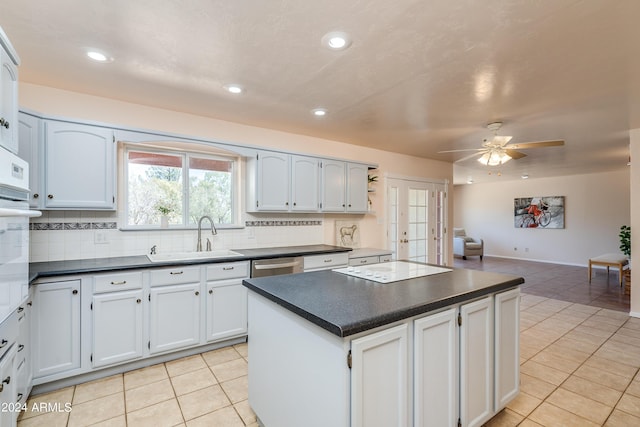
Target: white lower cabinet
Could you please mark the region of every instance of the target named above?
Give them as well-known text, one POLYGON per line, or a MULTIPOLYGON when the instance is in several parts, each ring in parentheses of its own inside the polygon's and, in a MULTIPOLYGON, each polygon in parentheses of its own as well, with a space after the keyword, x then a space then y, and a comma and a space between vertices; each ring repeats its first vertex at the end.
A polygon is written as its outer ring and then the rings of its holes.
POLYGON ((31 356, 31 336, 30 332, 32 312, 31 314, 32 300, 30 294, 29 296, 17 310, 18 318, 18 325, 19 331, 18 336, 15 362, 17 367, 16 380, 17 401, 21 403, 25 403, 30 392, 33 375, 31 356))
POLYGON ((452 308, 414 321, 414 427, 439 426, 456 426, 459 418, 458 397, 459 364, 457 318, 458 308, 452 308))
POLYGON ((460 417, 462 426, 480 426, 494 415, 493 394, 494 354, 493 347, 494 329, 492 297, 487 297, 471 303, 462 305, 460 309, 461 321, 460 336, 460 417))
POLYGON ((207 283, 206 326, 206 337, 207 341, 214 341, 230 337, 242 335, 247 333, 247 288, 243 286, 240 279, 207 283))
POLYGON ((93 340, 91 360, 93 367, 100 367, 143 357, 143 308, 142 304, 143 290, 137 290, 116 292, 94 295, 92 300, 93 324, 92 338, 93 340))
POLYGON ((152 288, 150 292, 150 304, 149 308, 150 318, 149 328, 150 332, 149 351, 152 354, 188 347, 199 344, 200 340, 200 283, 184 284, 152 288))
POLYGON ((409 383, 408 352, 408 324, 402 324, 395 327, 355 339, 351 343, 352 370, 351 375, 351 427, 367 427, 408 426, 408 408, 407 404, 409 383))
POLYGON ((520 357, 519 348, 519 331, 520 293, 518 288, 495 295, 495 310, 495 385, 494 412, 498 412, 519 394, 519 361, 520 357))
POLYGON ((19 412, 16 408, 16 370, 16 365, 14 361, 16 357, 17 349, 15 343, 4 355, 0 360, 0 426, 11 426, 15 425, 15 421, 19 412))
POLYGON ((63 281, 39 284, 34 288, 32 325, 31 329, 33 348, 32 358, 34 379, 73 370, 80 367, 80 280, 63 281))

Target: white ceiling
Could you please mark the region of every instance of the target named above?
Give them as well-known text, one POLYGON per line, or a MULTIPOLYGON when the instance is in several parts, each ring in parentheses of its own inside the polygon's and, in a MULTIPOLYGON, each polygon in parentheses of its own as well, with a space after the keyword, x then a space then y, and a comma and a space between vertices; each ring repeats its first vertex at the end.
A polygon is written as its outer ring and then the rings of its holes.
POLYGON ((100 0, 3 0, 0 23, 21 57, 20 77, 23 81, 231 121, 336 140, 445 161, 463 158, 467 153, 437 154, 441 150, 476 148, 491 134, 484 126, 494 120, 505 122, 499 134, 513 136, 512 143, 563 138, 566 146, 523 150, 529 156, 490 170, 472 159, 455 166, 455 183, 516 178, 526 172, 531 178, 615 170, 626 167, 629 139, 627 130, 640 127, 640 0, 322 0, 100 0), (348 50, 332 52, 319 43, 323 35, 335 29, 349 33, 354 41, 348 50), (87 48, 102 49, 115 59, 109 64, 92 63, 84 57, 87 48), (239 96, 226 92, 222 85, 239 82, 247 91, 239 96), (327 116, 318 120, 309 111, 319 106, 330 110, 327 116))

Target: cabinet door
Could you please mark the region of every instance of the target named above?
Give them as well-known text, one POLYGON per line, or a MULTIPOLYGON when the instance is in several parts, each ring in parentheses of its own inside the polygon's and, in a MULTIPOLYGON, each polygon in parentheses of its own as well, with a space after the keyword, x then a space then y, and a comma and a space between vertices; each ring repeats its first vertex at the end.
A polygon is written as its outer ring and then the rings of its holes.
POLYGON ((18 123, 19 157, 29 163, 29 175, 30 197, 29 203, 31 208, 41 208, 43 199, 41 196, 42 189, 40 180, 41 156, 40 144, 42 140, 42 124, 39 118, 23 113, 19 113, 18 123))
POLYGON ((16 66, 0 45, 0 63, 1 61, 0 76, 1 83, 0 90, 0 144, 14 153, 18 153, 18 122, 17 118, 18 108, 18 71, 16 66))
POLYGON ((247 288, 242 285, 241 280, 230 280, 232 281, 214 282, 207 283, 206 326, 207 341, 214 341, 235 336, 246 335, 247 331, 247 288))
POLYGON ((31 340, 30 329, 32 313, 31 312, 32 302, 30 298, 18 308, 18 324, 19 330, 17 343, 16 364, 18 368, 16 386, 17 394, 17 400, 25 403, 31 388, 31 383, 33 377, 31 363, 31 340))
POLYGON ((318 177, 319 163, 317 159, 301 156, 291 156, 291 181, 292 189, 291 198, 292 200, 291 211, 317 211, 319 202, 318 193, 318 177))
POLYGON ((458 418, 458 349, 457 308, 452 308, 445 311, 416 320, 414 324, 414 423, 415 427, 428 426, 456 426, 458 418))
POLYGON ((519 393, 519 308, 520 292, 517 288, 512 290, 497 294, 494 296, 495 322, 495 405, 494 412, 498 412, 506 406, 519 393))
POLYGON ((93 126, 53 121, 46 121, 45 155, 46 199, 44 205, 48 208, 95 209, 115 209, 115 144, 112 130, 93 126))
POLYGON ((322 162, 321 175, 322 175, 321 190, 321 210, 325 212, 344 212, 345 208, 346 192, 345 194, 346 184, 345 162, 326 160, 322 162))
POLYGON ((102 294, 93 296, 92 304, 93 318, 93 334, 92 361, 94 368, 143 357, 143 309, 142 302, 143 294, 142 290, 102 294))
POLYGON ((256 176, 257 182, 257 210, 262 211, 285 211, 289 210, 289 155, 275 152, 265 152, 258 153, 258 160, 257 164, 258 172, 256 176))
POLYGON ((368 169, 367 165, 348 163, 347 166, 347 212, 367 212, 368 208, 368 169))
POLYGON ((14 426, 19 411, 13 410, 12 405, 16 405, 16 383, 15 379, 16 375, 16 365, 14 362, 16 355, 16 349, 14 345, 0 360, 0 426, 14 426))
POLYGON ((152 288, 150 292, 150 338, 149 349, 151 354, 192 346, 198 344, 200 339, 200 283, 167 286, 152 288))
POLYGON ((80 280, 74 280, 61 282, 37 284, 34 290, 31 334, 33 338, 32 355, 34 379, 74 369, 80 367, 80 280))
POLYGON ((471 426, 480 426, 493 415, 493 323, 492 296, 460 306, 461 319, 460 336, 460 391, 461 423, 462 427, 471 426))
POLYGON ((368 427, 409 426, 407 403, 409 393, 407 341, 408 337, 408 328, 406 323, 380 332, 375 333, 353 340, 351 344, 352 358, 351 387, 351 427, 368 427))

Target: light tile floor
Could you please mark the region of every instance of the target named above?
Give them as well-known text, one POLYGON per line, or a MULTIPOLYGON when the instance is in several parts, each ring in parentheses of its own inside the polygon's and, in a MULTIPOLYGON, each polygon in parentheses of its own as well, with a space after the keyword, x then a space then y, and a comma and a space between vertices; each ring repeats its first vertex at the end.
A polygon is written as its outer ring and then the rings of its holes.
MULTIPOLYGON (((521 275, 525 277, 521 308, 521 393, 507 408, 487 423, 487 427, 506 426, 640 426, 640 320, 628 316, 628 296, 624 296, 616 284, 616 277, 607 277, 599 272, 591 286, 586 281, 586 268, 485 258, 485 261, 456 262, 456 267, 475 268, 521 275)), ((257 426, 255 415, 249 407, 247 397, 247 345, 243 344, 173 361, 32 397, 27 404, 30 409, 34 403, 72 403, 72 412, 26 412, 21 415, 18 427, 109 426, 203 426, 214 427, 257 426)))
POLYGON ((22 413, 18 422, 18 427, 75 427, 86 426, 119 427, 165 426, 210 427, 257 427, 256 418, 248 403, 247 360, 247 344, 240 344, 124 373, 31 397, 27 403, 27 408, 39 407, 42 402, 61 409, 50 412, 27 411, 22 413), (63 409, 66 403, 71 403, 71 411, 66 413, 63 409))

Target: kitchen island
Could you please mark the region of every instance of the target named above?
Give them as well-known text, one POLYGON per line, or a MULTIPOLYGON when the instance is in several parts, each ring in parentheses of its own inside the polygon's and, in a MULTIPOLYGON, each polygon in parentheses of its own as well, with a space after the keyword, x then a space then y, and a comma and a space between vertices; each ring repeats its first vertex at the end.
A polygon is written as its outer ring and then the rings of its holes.
MULTIPOLYGON (((249 403, 265 427, 309 426, 370 426, 481 425, 503 408, 518 393, 519 371, 519 285, 525 282, 521 277, 469 270, 452 269, 428 276, 388 283, 381 283, 332 271, 326 271, 244 280, 243 284, 249 289, 249 403)), ((378 268, 392 268, 394 263, 384 263, 378 268)))

